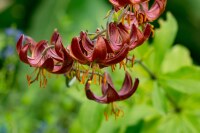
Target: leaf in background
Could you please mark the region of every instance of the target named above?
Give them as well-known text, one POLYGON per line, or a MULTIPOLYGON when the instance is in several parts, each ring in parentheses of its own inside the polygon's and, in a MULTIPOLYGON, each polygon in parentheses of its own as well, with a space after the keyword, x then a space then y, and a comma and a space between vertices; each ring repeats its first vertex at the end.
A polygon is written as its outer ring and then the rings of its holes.
POLYGON ((156 81, 154 84, 154 89, 152 93, 152 99, 153 105, 159 112, 159 113, 163 115, 167 113, 167 108, 166 99, 167 101, 165 94, 163 90, 164 89, 160 87, 156 81))
POLYGON ((44 40, 49 40, 54 29, 56 28, 60 29, 58 21, 58 18, 59 14, 63 13, 69 2, 69 0, 49 0, 44 0, 40 5, 32 18, 32 21, 31 26, 29 31, 29 35, 37 40, 46 39, 44 40))
POLYGON ((175 71, 181 68, 182 67, 187 66, 191 66, 192 64, 192 58, 190 57, 190 53, 188 49, 183 46, 179 45, 175 45, 170 51, 166 53, 164 60, 162 63, 162 67, 161 68, 163 73, 166 73, 175 71))
POLYGON ((84 103, 83 104, 81 107, 79 114, 79 121, 83 131, 86 133, 92 133, 97 132, 97 131, 101 124, 101 122, 104 116, 103 113, 104 109, 102 105, 92 101, 90 102, 88 101, 84 103))
POLYGON ((163 86, 171 87, 172 88, 183 93, 191 94, 200 93, 200 68, 198 67, 185 67, 173 73, 169 73, 162 76, 159 80, 160 84, 163 86))
POLYGON ((160 28, 156 30, 155 31, 155 37, 153 43, 154 48, 155 46, 155 57, 154 61, 155 65, 155 70, 158 72, 159 69, 165 55, 165 54, 172 45, 175 39, 177 33, 178 27, 177 23, 173 15, 169 12, 167 14, 167 20, 165 21, 161 19, 159 20, 160 28))
POLYGON ((132 106, 132 111, 131 109, 128 115, 129 116, 126 120, 126 123, 129 125, 134 125, 140 121, 147 118, 148 117, 152 117, 157 115, 158 114, 157 111, 152 107, 144 104, 142 105, 137 105, 133 107, 132 106))
POLYGON ((183 114, 173 114, 166 116, 163 120, 163 121, 160 125, 159 129, 158 130, 159 133, 198 133, 198 130, 192 126, 191 125, 189 120, 187 120, 183 114))
POLYGON ((131 126, 128 126, 125 133, 131 133, 135 132, 140 133, 143 127, 144 123, 144 121, 142 120, 140 121, 135 125, 131 126))

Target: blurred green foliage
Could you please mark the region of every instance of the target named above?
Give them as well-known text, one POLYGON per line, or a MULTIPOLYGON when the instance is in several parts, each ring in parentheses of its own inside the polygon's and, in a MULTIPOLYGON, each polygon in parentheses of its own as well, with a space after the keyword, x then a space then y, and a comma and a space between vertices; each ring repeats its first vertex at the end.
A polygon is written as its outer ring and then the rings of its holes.
MULTIPOLYGON (((28 86, 25 76, 33 72, 33 69, 20 62, 15 51, 15 47, 16 39, 20 33, 15 26, 9 28, 14 34, 8 34, 8 29, 4 29, 14 23, 18 28, 23 29, 25 33, 38 40, 43 39, 48 40, 54 29, 57 28, 61 34, 66 45, 70 43, 70 39, 74 36, 78 35, 81 30, 95 31, 96 27, 100 27, 105 24, 104 17, 109 8, 106 0, 99 0, 92 2, 89 0, 60 0, 26 1, 20 0, 12 1, 10 0, 4 10, 0 10, 0 25, 2 29, 0 33, 0 129, 0 133, 76 133, 78 132, 83 133, 147 133, 200 133, 200 108, 199 104, 200 100, 200 67, 194 64, 189 51, 187 48, 173 42, 184 42, 180 38, 188 41, 186 45, 197 44, 198 40, 195 40, 190 32, 195 34, 199 34, 198 28, 184 26, 184 22, 180 22, 180 17, 177 17, 178 24, 175 18, 171 13, 167 13, 166 20, 160 19, 158 22, 160 27, 155 31, 155 35, 151 43, 147 42, 129 54, 134 54, 154 75, 157 79, 152 79, 148 72, 138 63, 132 68, 127 69, 134 77, 139 77, 140 81, 140 85, 134 96, 125 101, 116 103, 124 112, 124 116, 116 119, 112 115, 107 122, 103 114, 107 105, 102 105, 88 100, 85 96, 83 86, 76 81, 69 89, 65 84, 65 76, 50 76, 46 89, 40 89, 38 83, 28 86), (20 17, 13 18, 11 11, 15 9, 16 3, 25 7, 17 9, 16 15, 22 13, 20 17), (182 31, 184 27, 188 29, 187 34, 182 31), (175 37, 178 32, 178 38, 175 37)), ((117 70, 112 75, 116 88, 120 88, 123 79, 117 77, 123 77, 123 70, 117 70)), ((189 19, 191 23, 198 27, 197 21, 199 13, 195 13, 190 19, 182 14, 185 19, 189 19)), ((195 2, 190 2, 187 6, 193 5, 191 12, 197 12, 198 6, 195 2)), ((169 1, 168 8, 174 10, 174 5, 179 1, 173 2, 169 1)), ((180 12, 187 12, 190 10, 186 10, 181 9, 180 12)), ((98 87, 93 89, 98 91, 98 87)), ((199 54, 195 52, 193 55, 199 54)))

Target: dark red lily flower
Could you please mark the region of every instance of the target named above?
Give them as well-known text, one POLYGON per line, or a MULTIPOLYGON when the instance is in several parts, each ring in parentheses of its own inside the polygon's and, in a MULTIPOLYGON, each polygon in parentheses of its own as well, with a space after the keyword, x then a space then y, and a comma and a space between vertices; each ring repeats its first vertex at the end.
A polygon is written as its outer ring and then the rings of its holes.
POLYGON ((81 32, 80 35, 80 37, 76 37, 72 39, 71 45, 70 48, 71 56, 76 60, 82 64, 89 64, 94 62, 99 64, 99 66, 106 66, 119 63, 120 62, 125 58, 128 53, 128 45, 124 45, 118 52, 114 52, 112 48, 111 47, 112 44, 108 42, 109 41, 102 36, 99 36, 97 39, 93 40, 89 39, 89 38, 85 32, 81 32))
POLYGON ((135 92, 138 86, 139 82, 140 81, 136 78, 134 83, 133 85, 132 79, 129 73, 127 71, 125 77, 121 90, 118 93, 114 87, 113 83, 110 76, 106 72, 104 75, 105 80, 106 78, 105 82, 103 78, 102 83, 102 87, 101 85, 102 92, 102 96, 97 96, 91 91, 90 86, 90 80, 88 80, 85 86, 85 89, 86 95, 88 99, 93 100, 97 102, 106 104, 111 103, 116 101, 120 101, 129 98, 135 92))
POLYGON ((146 1, 139 4, 134 5, 134 8, 137 13, 137 14, 141 15, 142 14, 146 19, 146 21, 151 22, 157 19, 164 11, 166 6, 167 0, 155 0, 152 6, 150 8, 149 5, 149 1, 146 1))
POLYGON ((123 7, 129 4, 137 4, 148 0, 109 0, 110 3, 115 7, 120 8, 118 7, 123 7))
POLYGON ((132 50, 137 47, 144 43, 150 36, 152 31, 152 29, 151 25, 147 23, 146 26, 142 32, 139 28, 138 29, 134 23, 129 26, 129 25, 126 26, 121 23, 119 24, 114 23, 110 23, 109 26, 109 34, 110 46, 112 49, 112 50, 116 52, 117 51, 121 49, 125 44, 129 46, 129 50, 132 50))
POLYGON ((129 50, 132 50, 144 43, 150 36, 153 31, 152 27, 151 25, 147 23, 146 26, 145 26, 143 31, 142 31, 133 24, 132 27, 130 35, 131 36, 129 44, 129 50))
POLYGON ((121 23, 119 24, 111 22, 109 25, 108 34, 110 45, 110 46, 112 50, 112 51, 117 52, 124 46, 124 44, 128 43, 130 39, 129 28, 128 28, 121 23))
POLYGON ((44 70, 46 70, 51 73, 61 74, 64 73, 68 72, 71 68, 73 64, 73 60, 68 53, 64 47, 63 48, 62 40, 57 31, 55 31, 52 36, 51 41, 52 45, 48 45, 48 42, 43 40, 37 43, 32 38, 28 37, 26 37, 26 41, 25 45, 23 45, 24 37, 24 35, 22 35, 17 43, 17 52, 20 58, 20 60, 29 65, 36 68, 35 72, 38 71, 34 79, 32 81, 32 76, 27 76, 27 79, 29 83, 30 84, 39 79, 40 79, 40 82, 41 86, 45 86, 47 81, 44 70), (30 55, 29 57, 29 53, 30 51, 30 55))

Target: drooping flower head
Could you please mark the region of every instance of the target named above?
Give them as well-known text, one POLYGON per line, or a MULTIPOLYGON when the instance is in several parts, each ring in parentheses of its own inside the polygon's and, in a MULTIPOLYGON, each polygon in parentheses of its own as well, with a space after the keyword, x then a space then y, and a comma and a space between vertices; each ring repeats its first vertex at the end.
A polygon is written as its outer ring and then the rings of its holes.
POLYGON ((103 67, 106 66, 113 65, 111 64, 116 64, 120 62, 125 58, 128 53, 128 47, 127 45, 123 45, 119 51, 115 52, 114 53, 114 49, 112 47, 112 43, 108 42, 108 41, 104 36, 100 36, 96 38, 98 39, 91 40, 88 36, 86 32, 81 32, 80 35, 80 37, 76 37, 72 39, 71 45, 70 48, 71 56, 76 60, 82 64, 87 64, 96 63, 103 67))
POLYGON ((49 45, 47 41, 43 40, 37 43, 33 39, 29 37, 25 37, 25 45, 23 45, 24 39, 24 35, 21 35, 16 47, 17 48, 17 52, 20 58, 20 60, 29 65, 36 68, 35 71, 32 76, 27 75, 27 79, 29 83, 30 84, 37 80, 40 80, 40 86, 45 86, 47 81, 45 74, 45 70, 51 73, 61 74, 66 72, 69 71, 72 66, 73 62, 72 58, 70 56, 66 50, 63 46, 61 37, 60 36, 57 31, 55 31, 52 36, 51 41, 51 45, 49 45), (34 75, 36 72, 36 75, 34 79, 32 79, 34 75))
MULTIPOLYGON (((102 96, 98 96, 93 93, 90 87, 90 85, 91 79, 89 79, 85 85, 85 92, 88 99, 93 100, 99 103, 107 104, 111 104, 111 113, 114 113, 115 117, 118 117, 120 114, 121 110, 116 106, 114 106, 113 102, 119 101, 127 99, 131 96, 133 95, 137 88, 139 83, 139 81, 136 77, 134 84, 132 81, 132 79, 129 73, 127 71, 125 77, 123 84, 121 88, 118 93, 117 90, 115 88, 111 78, 108 73, 104 73, 104 77, 102 80, 101 86, 102 96)), ((108 115, 105 111, 106 120, 108 116, 106 115, 108 115)))

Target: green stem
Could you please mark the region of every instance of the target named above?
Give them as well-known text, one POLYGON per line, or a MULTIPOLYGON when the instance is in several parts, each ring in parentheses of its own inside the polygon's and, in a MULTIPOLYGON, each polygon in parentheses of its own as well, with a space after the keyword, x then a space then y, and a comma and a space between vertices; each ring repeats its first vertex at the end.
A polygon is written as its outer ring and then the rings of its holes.
POLYGON ((135 60, 135 63, 138 63, 145 71, 146 69, 146 71, 150 76, 152 80, 156 80, 157 78, 155 74, 140 60, 135 60))
POLYGON ((107 29, 103 30, 94 36, 91 40, 92 40, 96 39, 108 30, 105 30, 107 29))
MULTIPOLYGON (((180 111, 181 113, 181 108, 179 106, 174 100, 167 92, 167 91, 163 89, 165 93, 165 95, 169 102, 171 103, 175 110, 175 112, 179 113, 180 111)), ((141 65, 141 67, 145 70, 147 71, 145 72, 149 72, 148 73, 151 77, 151 79, 156 80, 157 79, 156 75, 152 74, 154 73, 152 72, 151 71, 145 64, 143 64, 141 60, 136 60, 135 63, 139 63, 137 64, 141 65)), ((161 86, 160 83, 159 85, 161 86)), ((161 88, 163 88, 162 86, 161 88)))
POLYGON ((123 18, 130 7, 129 5, 124 9, 123 10, 119 17, 118 18, 117 23, 119 24, 122 18, 123 18))

